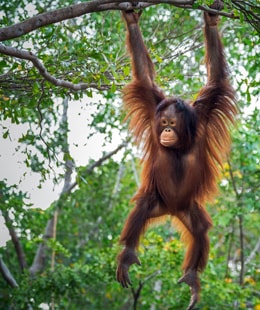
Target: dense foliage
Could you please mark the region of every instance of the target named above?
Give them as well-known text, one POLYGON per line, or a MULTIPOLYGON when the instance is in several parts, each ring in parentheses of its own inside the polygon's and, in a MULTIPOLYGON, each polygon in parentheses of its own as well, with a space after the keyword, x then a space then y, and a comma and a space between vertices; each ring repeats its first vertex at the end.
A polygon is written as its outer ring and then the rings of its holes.
MULTIPOLYGON (((31 62, 4 55, 0 56, 1 164, 2 178, 0 182, 0 208, 3 220, 11 237, 0 249, 0 268, 3 275, 0 279, 0 309, 38 309, 48 306, 54 309, 183 309, 189 298, 188 288, 184 286, 178 287, 177 280, 181 274, 181 264, 184 248, 170 222, 149 229, 141 244, 140 255, 142 266, 131 268, 132 289, 123 289, 115 281, 116 256, 118 252, 118 239, 125 219, 131 206, 129 202, 137 187, 139 171, 139 153, 129 139, 120 100, 120 90, 130 78, 129 60, 125 52, 124 25, 117 10, 84 15, 78 18, 47 26, 12 40, 6 40, 5 45, 34 52, 53 77, 76 83, 86 83, 90 86, 80 92, 56 86, 45 80, 31 62), (4 157, 8 147, 12 147, 14 159, 4 157), (56 198, 45 204, 46 199, 54 190, 56 198), (43 203, 36 203, 32 197, 35 191, 43 203)), ((256 30, 239 10, 241 19, 222 18, 221 29, 233 84, 236 88, 240 110, 237 125, 233 130, 233 143, 230 157, 225 164, 219 184, 220 192, 214 203, 207 207, 213 218, 214 227, 211 231, 211 249, 208 267, 202 277, 202 294, 198 309, 260 309, 259 228, 260 137, 259 88, 259 37, 256 30)), ((142 30, 158 72, 157 81, 170 94, 177 94, 185 98, 193 98, 205 81, 205 76, 201 10, 188 10, 160 4, 145 9, 141 24, 142 30)), ((71 5, 74 1, 26 1, 4 1, 0 11, 1 27, 8 26, 40 13, 71 5)), ((248 1, 247 5, 257 5, 257 1, 248 1)))

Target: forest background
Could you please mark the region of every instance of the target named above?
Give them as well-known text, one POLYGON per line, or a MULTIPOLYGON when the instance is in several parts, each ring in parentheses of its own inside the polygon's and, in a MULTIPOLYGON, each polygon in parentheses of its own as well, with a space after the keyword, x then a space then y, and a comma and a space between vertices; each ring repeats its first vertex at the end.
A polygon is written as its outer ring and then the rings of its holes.
MULTIPOLYGON (((0 208, 1 212, 0 285, 0 309, 185 309, 189 298, 189 287, 176 284, 181 274, 181 265, 184 249, 178 235, 169 223, 150 228, 142 240, 140 249, 141 267, 133 266, 131 270, 132 289, 122 289, 115 280, 116 256, 119 250, 118 241, 122 227, 131 207, 129 202, 139 183, 140 152, 133 144, 125 123, 120 90, 130 79, 130 64, 125 48, 125 29, 119 10, 132 4, 121 1, 99 0, 87 2, 61 0, 51 1, 3 0, 0 9, 0 83, 1 151, 0 208)), ((210 233, 211 248, 208 266, 202 276, 202 294, 198 309, 260 309, 260 256, 259 218, 260 142, 259 84, 260 78, 260 8, 258 0, 238 1, 227 0, 219 28, 222 35, 233 84, 237 91, 239 110, 237 125, 232 132, 233 141, 230 156, 224 165, 219 184, 219 194, 213 203, 207 206, 215 225, 210 233)), ((142 31, 158 74, 156 81, 169 95, 176 94, 186 99, 194 98, 205 81, 202 10, 209 10, 210 1, 161 1, 151 0, 137 4, 145 8, 141 21, 142 31)))

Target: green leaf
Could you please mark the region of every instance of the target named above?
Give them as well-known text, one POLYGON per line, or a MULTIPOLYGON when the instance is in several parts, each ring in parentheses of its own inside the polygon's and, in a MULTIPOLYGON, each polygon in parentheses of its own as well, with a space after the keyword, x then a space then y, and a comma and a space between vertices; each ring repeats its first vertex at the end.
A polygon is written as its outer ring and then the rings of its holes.
POLYGON ((9 135, 9 130, 8 130, 4 132, 2 136, 4 139, 8 139, 7 138, 9 135))
POLYGON ((116 87, 115 83, 112 83, 111 89, 110 90, 114 93, 116 91, 116 87))

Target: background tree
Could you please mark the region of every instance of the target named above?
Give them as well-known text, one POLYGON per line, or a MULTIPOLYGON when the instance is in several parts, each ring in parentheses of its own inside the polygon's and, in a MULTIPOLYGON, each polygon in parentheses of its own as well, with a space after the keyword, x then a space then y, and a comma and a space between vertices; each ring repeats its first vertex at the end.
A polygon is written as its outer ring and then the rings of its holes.
MULTIPOLYGON (((186 287, 176 288, 183 252, 183 247, 170 223, 150 229, 143 240, 140 255, 146 265, 141 269, 137 267, 131 276, 134 281, 133 290, 123 290, 114 279, 118 237, 129 209, 129 201, 137 187, 139 169, 138 152, 129 141, 120 100, 120 89, 129 80, 130 66, 125 51, 125 29, 118 10, 132 4, 120 1, 98 0, 77 4, 73 1, 6 1, 1 5, 0 54, 0 98, 2 142, 14 141, 16 153, 21 155, 23 171, 14 185, 4 174, 0 184, 0 210, 11 239, 0 250, 0 270, 3 276, 0 280, 0 309, 39 309, 43 303, 54 309, 104 309, 181 309, 188 301, 189 295, 186 287), (81 106, 77 111, 83 115, 88 111, 88 119, 84 119, 77 135, 84 136, 87 143, 84 166, 79 165, 78 148, 71 136, 72 123, 79 122, 81 116, 71 119, 72 109, 81 106), (60 194, 44 211, 30 200, 30 190, 38 188, 38 195, 50 182, 60 194), (98 158, 93 153, 89 144, 93 138, 103 151, 98 158), (23 192, 23 183, 37 176, 39 181, 31 183, 28 192, 23 192), (15 142, 14 131, 19 133, 15 142)), ((243 1, 227 1, 220 28, 234 85, 237 91, 241 113, 233 135, 232 151, 220 181, 220 193, 214 204, 208 207, 215 223, 211 233, 211 253, 208 267, 202 279, 203 290, 199 309, 256 309, 260 308, 259 293, 259 155, 260 151, 259 138, 260 119, 257 104, 259 97, 259 1, 243 1)), ((168 1, 164 4, 153 0, 137 4, 145 9, 141 25, 145 38, 158 72, 157 81, 169 93, 191 98, 199 90, 205 79, 201 10, 209 10, 210 1, 168 1)), ((5 170, 6 162, 2 162, 1 172, 5 170)), ((6 149, 0 147, 3 155, 6 149)))

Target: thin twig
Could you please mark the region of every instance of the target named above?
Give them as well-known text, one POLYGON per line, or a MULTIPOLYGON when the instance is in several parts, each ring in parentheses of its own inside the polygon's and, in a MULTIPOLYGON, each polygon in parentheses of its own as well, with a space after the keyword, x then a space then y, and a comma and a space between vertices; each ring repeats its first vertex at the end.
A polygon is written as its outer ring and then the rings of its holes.
MULTIPOLYGON (((128 142, 128 139, 121 144, 114 150, 110 152, 105 155, 88 167, 86 169, 84 173, 84 174, 88 175, 90 173, 97 167, 101 166, 102 163, 114 155, 120 150, 126 146, 128 142)), ((78 184, 75 180, 75 182, 71 184, 68 190, 68 193, 72 191, 72 189, 78 184)))
MULTIPOLYGON (((245 263, 244 258, 244 234, 243 219, 243 215, 241 214, 238 215, 239 225, 239 229, 240 249, 240 267, 239 281, 240 285, 243 285, 244 280, 244 267, 245 263)), ((241 210, 243 208, 240 206, 239 205, 240 195, 238 191, 233 173, 232 166, 230 161, 228 158, 229 172, 233 187, 236 197, 237 203, 238 201, 238 206, 239 206, 241 210)))

